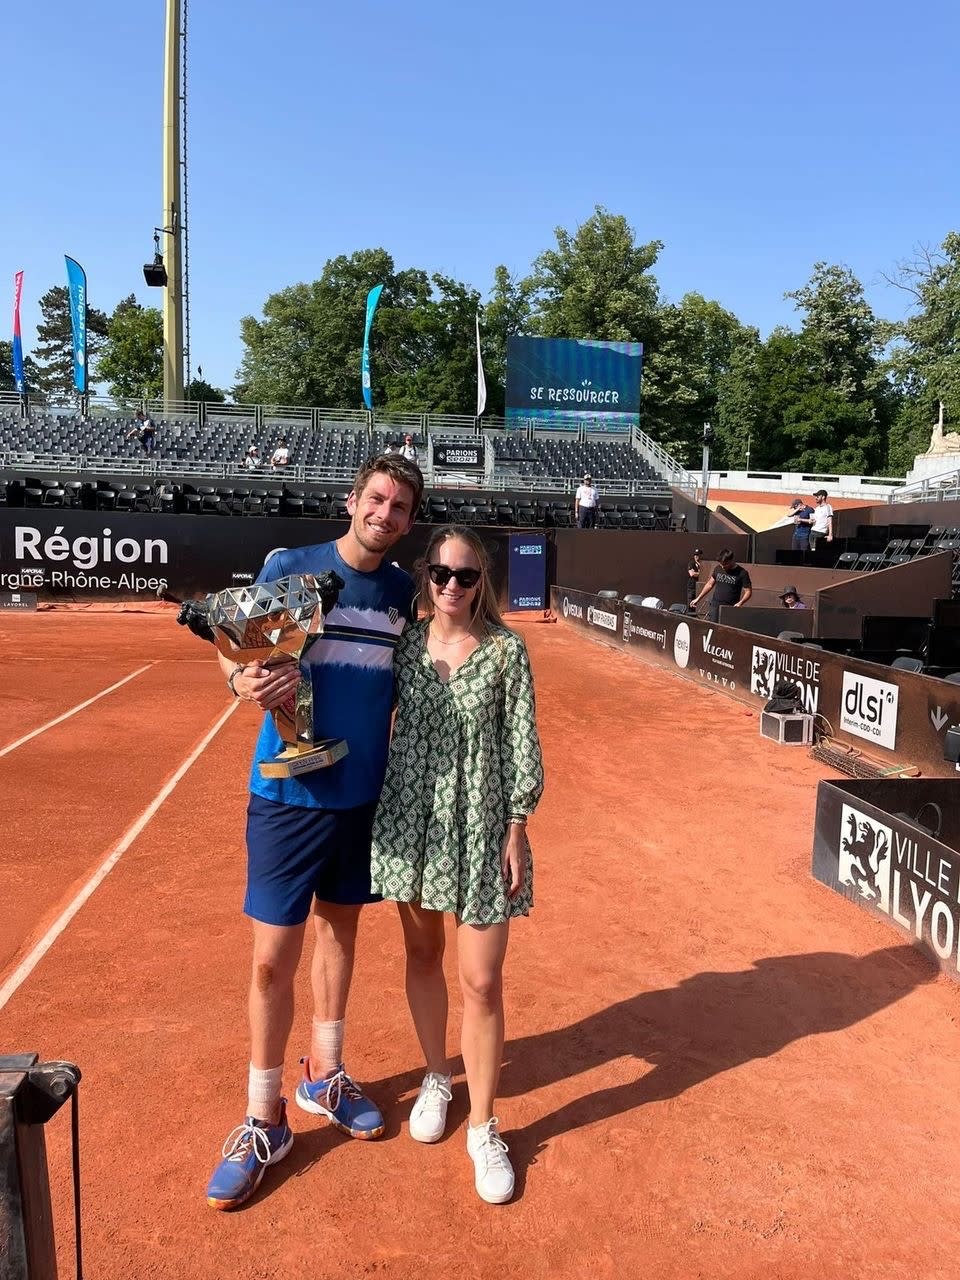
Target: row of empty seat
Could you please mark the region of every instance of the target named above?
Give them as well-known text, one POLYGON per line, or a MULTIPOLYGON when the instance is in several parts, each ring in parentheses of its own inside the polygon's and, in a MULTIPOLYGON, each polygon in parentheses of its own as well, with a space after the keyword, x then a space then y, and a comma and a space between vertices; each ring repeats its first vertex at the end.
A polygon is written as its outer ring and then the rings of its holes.
MULTIPOLYGON (((346 488, 333 491, 281 484, 222 486, 172 482, 119 484, 112 480, 61 482, 28 478, 26 482, 0 482, 0 505, 31 507, 227 515, 284 515, 339 519, 348 519, 346 488)), ((567 498, 507 497, 501 494, 473 494, 430 492, 424 496, 418 518, 431 523, 456 523, 521 527, 570 527, 573 522, 572 506, 567 498)), ((670 529, 672 518, 670 506, 619 503, 603 512, 603 527, 633 529, 670 529)))

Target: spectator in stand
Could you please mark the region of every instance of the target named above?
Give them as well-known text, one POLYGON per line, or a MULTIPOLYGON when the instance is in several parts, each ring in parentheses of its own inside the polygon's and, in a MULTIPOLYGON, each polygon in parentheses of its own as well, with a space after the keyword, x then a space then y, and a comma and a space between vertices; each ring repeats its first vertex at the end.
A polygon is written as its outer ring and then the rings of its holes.
POLYGON ((787 585, 779 597, 784 608, 791 609, 807 609, 806 605, 800 598, 799 593, 796 587, 792 585, 787 585))
POLYGON ((281 438, 271 457, 270 462, 271 470, 275 471, 284 469, 288 466, 290 457, 287 441, 285 437, 281 438))
POLYGON ((701 568, 702 548, 695 548, 687 567, 687 602, 688 608, 697 593, 701 568))
POLYGON ((243 463, 245 470, 250 471, 258 470, 262 464, 262 458, 259 449, 255 443, 251 443, 244 456, 243 463))
POLYGON ((812 518, 810 534, 810 541, 811 551, 815 553, 823 540, 829 543, 833 542, 833 508, 827 501, 827 493, 826 489, 820 489, 814 494, 815 506, 812 518))
POLYGON ((720 607, 727 605, 737 607, 744 605, 752 597, 752 582, 746 569, 737 564, 734 552, 728 548, 720 552, 719 561, 713 571, 709 580, 690 603, 690 608, 694 609, 705 596, 712 595, 708 608, 708 617, 711 622, 718 623, 720 607))
POLYGON ((794 531, 791 543, 791 549, 805 552, 809 550, 811 526, 815 510, 798 498, 791 503, 790 512, 794 521, 794 531))
POLYGON ((141 410, 137 410, 135 417, 135 424, 126 437, 127 440, 138 438, 145 454, 150 455, 155 450, 155 425, 152 419, 141 410))
POLYGON ((408 433, 404 439, 404 443, 400 451, 401 455, 407 460, 415 464, 418 464, 418 452, 412 436, 408 433))
POLYGON ((578 527, 584 529, 596 527, 599 504, 599 497, 598 490, 593 486, 591 474, 587 473, 583 477, 583 483, 576 489, 575 500, 575 520, 578 527))

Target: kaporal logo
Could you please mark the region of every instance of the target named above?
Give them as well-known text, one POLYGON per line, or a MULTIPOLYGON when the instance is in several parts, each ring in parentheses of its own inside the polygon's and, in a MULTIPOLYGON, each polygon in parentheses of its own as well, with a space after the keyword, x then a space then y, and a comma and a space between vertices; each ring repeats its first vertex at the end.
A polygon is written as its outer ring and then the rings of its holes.
POLYGON ((702 641, 703 651, 711 657, 725 664, 732 664, 733 656, 732 650, 713 643, 714 628, 709 628, 703 636, 702 641))

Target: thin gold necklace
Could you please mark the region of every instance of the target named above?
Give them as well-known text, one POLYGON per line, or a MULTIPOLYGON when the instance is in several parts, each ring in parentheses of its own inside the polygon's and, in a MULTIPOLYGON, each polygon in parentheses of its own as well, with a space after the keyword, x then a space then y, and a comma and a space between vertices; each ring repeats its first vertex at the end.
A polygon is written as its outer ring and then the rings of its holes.
POLYGON ((468 639, 472 638, 472 634, 469 632, 461 638, 454 640, 445 640, 439 637, 431 624, 429 630, 431 636, 435 642, 445 646, 452 646, 463 643, 468 639))

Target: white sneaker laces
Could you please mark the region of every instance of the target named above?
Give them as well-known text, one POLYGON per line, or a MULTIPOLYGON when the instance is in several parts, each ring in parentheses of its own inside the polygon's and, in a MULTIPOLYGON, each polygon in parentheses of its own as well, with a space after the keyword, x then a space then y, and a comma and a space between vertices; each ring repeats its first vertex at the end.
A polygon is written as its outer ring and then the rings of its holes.
POLYGON ((362 1092, 341 1067, 330 1079, 326 1093, 326 1107, 332 1111, 337 1110, 342 1094, 351 1100, 358 1100, 363 1097, 362 1092))
POLYGON ((265 1165, 270 1161, 271 1151, 268 1135, 261 1127, 245 1123, 236 1127, 228 1136, 222 1148, 222 1157, 233 1162, 243 1162, 252 1150, 258 1162, 265 1165))
POLYGON ((439 1117, 441 1110, 441 1101, 448 1103, 452 1101, 452 1093, 450 1087, 444 1082, 444 1078, 435 1073, 428 1073, 423 1082, 418 1100, 418 1109, 422 1112, 428 1112, 439 1117))
POLYGON ((477 1153, 484 1156, 486 1171, 497 1170, 512 1170, 506 1155, 509 1149, 507 1145, 497 1132, 498 1119, 494 1116, 482 1127, 482 1131, 472 1130, 477 1136, 477 1153))

